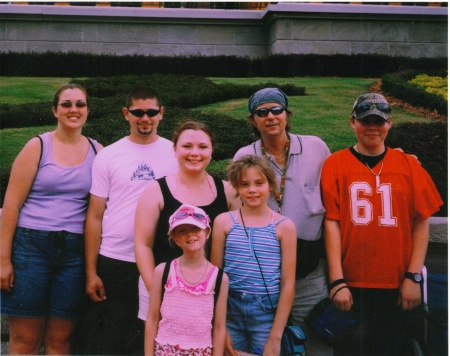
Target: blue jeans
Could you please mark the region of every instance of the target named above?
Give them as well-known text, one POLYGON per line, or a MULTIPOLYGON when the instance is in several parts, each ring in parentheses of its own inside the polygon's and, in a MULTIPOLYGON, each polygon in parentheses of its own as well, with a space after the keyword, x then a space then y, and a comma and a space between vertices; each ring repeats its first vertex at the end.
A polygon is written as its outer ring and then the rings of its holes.
POLYGON ((279 297, 279 294, 270 294, 273 310, 267 294, 251 294, 243 292, 235 292, 230 290, 228 295, 227 314, 227 329, 233 341, 233 348, 237 350, 260 355, 266 343, 273 324, 274 318, 279 297))
POLYGON ((1 290, 1 314, 19 317, 42 317, 46 316, 69 319, 77 318, 82 304, 85 287, 84 254, 84 242, 83 235, 62 231, 54 232, 17 227, 13 241, 11 258, 15 276, 14 285, 11 292, 1 290))

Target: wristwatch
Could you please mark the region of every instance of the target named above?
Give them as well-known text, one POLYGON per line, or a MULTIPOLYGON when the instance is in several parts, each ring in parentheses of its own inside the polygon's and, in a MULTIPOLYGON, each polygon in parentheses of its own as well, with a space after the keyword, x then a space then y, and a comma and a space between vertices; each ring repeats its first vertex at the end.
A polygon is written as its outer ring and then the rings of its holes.
POLYGON ((415 282, 416 283, 421 283, 423 279, 421 274, 420 273, 406 272, 405 271, 404 278, 407 278, 415 282))

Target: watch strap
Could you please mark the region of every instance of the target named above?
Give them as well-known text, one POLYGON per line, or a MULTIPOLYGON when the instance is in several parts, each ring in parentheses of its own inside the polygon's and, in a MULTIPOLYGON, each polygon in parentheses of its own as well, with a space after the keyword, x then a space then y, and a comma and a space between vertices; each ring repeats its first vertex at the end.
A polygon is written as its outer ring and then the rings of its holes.
POLYGON ((421 274, 420 273, 406 272, 405 271, 404 278, 407 278, 415 282, 416 283, 421 283, 423 279, 421 274))

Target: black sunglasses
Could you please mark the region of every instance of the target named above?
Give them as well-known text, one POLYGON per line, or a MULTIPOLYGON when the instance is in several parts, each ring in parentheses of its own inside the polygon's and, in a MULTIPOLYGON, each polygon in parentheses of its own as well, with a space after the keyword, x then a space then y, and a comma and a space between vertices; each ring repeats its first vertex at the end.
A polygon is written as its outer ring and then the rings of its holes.
MULTIPOLYGON (((65 108, 71 108, 73 104, 71 103, 73 102, 66 101, 59 104, 59 105, 65 108)), ((75 106, 78 108, 83 108, 87 106, 87 103, 82 101, 79 101, 75 103, 75 106)))
POLYGON ((392 111, 391 110, 390 106, 386 103, 374 103, 366 102, 362 102, 358 104, 357 104, 353 111, 358 114, 369 110, 374 108, 375 107, 379 110, 383 112, 389 113, 392 111))
POLYGON ((140 118, 144 116, 144 114, 147 114, 148 117, 153 117, 159 114, 161 110, 162 109, 150 109, 146 111, 140 109, 137 109, 133 110, 128 110, 131 114, 135 116, 140 118))
POLYGON ((259 117, 266 117, 269 113, 270 112, 274 115, 278 115, 284 112, 285 110, 285 108, 278 106, 279 107, 267 108, 262 108, 254 111, 254 115, 255 114, 259 117))

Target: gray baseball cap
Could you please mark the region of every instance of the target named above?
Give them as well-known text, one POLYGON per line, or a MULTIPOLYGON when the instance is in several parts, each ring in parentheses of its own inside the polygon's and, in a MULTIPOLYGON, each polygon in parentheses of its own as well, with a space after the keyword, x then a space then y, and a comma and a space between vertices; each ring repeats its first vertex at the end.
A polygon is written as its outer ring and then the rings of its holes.
POLYGON ((391 109, 387 101, 383 95, 375 93, 367 93, 359 96, 354 103, 352 113, 355 118, 359 120, 371 115, 375 115, 380 117, 389 123, 391 109))

